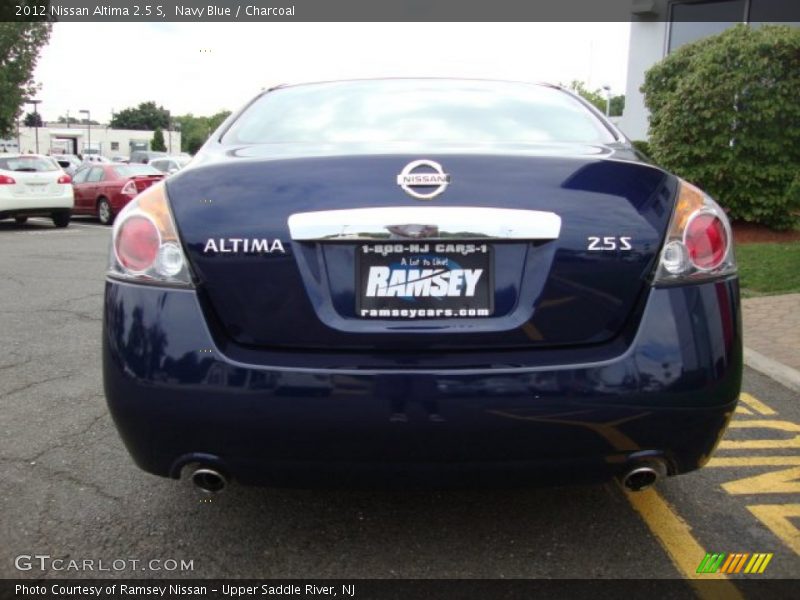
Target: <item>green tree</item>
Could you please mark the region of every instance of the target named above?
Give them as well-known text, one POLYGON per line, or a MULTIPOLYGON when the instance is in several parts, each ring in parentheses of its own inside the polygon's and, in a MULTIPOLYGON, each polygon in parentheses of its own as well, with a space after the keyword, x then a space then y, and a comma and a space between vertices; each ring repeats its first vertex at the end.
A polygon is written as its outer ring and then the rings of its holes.
POLYGON ((795 213, 800 207, 797 177, 800 165, 800 29, 786 26, 765 26, 757 28, 739 25, 720 34, 683 46, 647 71, 642 89, 650 115, 650 150, 653 159, 706 190, 726 208, 732 218, 761 223, 778 229, 791 227, 796 221, 795 213))
POLYGON ((153 138, 151 142, 151 149, 155 151, 166 151, 166 147, 163 132, 161 128, 156 128, 154 132, 153 138))
MULTIPOLYGON (((574 80, 567 86, 563 86, 568 88, 588 101, 604 114, 606 113, 606 95, 603 89, 599 88, 593 91, 588 90, 584 82, 578 80, 574 80)), ((624 108, 625 100, 625 95, 617 95, 610 98, 609 113, 610 116, 621 116, 624 108)))
POLYGON ((27 112, 24 118, 23 124, 27 127, 43 127, 43 122, 41 116, 38 112, 27 112))
POLYGON ((140 103, 137 107, 125 109, 115 114, 111 119, 110 126, 117 129, 148 130, 154 130, 158 128, 167 129, 170 125, 170 115, 169 111, 158 105, 154 101, 140 103))
POLYGON ((208 118, 208 124, 210 129, 212 133, 221 125, 223 121, 231 115, 231 111, 227 110, 223 110, 216 113, 208 118))
POLYGON ((32 23, 24 22, 0 22, 0 138, 12 136, 16 128, 16 120, 26 99, 32 98, 38 89, 33 80, 33 74, 41 48, 48 42, 52 24, 41 22, 32 23))
POLYGON ((205 141, 208 136, 208 127, 205 117, 196 117, 191 114, 175 117, 175 121, 180 125, 181 137, 181 150, 187 152, 194 154, 205 141))
POLYGON ((622 116, 624 110, 625 104, 625 95, 617 95, 611 97, 610 102, 610 116, 622 116))
POLYGON ((193 154, 197 152, 211 134, 232 112, 223 110, 209 117, 197 117, 191 114, 175 117, 175 121, 180 124, 181 136, 181 147, 183 151, 193 154))
POLYGON ((595 106, 599 110, 605 114, 606 100, 600 88, 594 91, 588 90, 584 82, 578 80, 574 80, 569 84, 568 88, 595 106))

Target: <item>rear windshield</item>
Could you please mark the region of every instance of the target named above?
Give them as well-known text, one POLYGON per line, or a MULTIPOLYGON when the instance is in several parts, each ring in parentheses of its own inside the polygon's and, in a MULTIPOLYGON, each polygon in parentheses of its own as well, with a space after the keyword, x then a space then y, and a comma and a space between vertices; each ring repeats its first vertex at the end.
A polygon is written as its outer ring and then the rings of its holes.
POLYGON ((607 143, 615 141, 612 133, 583 104, 565 92, 545 86, 505 82, 443 80, 380 80, 313 84, 279 89, 261 96, 236 121, 222 139, 227 143, 380 143, 384 142, 481 143, 541 143, 554 142, 607 143))
POLYGON ((148 165, 142 164, 132 164, 130 165, 116 166, 112 169, 121 177, 146 176, 155 175, 163 175, 162 172, 148 165))
POLYGON ((19 156, 17 157, 0 157, 0 169, 9 171, 26 172, 44 172, 55 171, 59 169, 58 165, 51 159, 35 156, 19 156))

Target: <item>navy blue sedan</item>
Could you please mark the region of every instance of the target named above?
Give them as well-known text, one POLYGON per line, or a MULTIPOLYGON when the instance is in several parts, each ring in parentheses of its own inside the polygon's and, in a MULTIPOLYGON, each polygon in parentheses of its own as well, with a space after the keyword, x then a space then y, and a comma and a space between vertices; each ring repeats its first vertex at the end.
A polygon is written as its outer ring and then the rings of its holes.
POLYGON ((485 486, 620 479, 630 490, 644 489, 661 477, 696 470, 709 459, 735 408, 741 382, 742 350, 738 285, 729 223, 721 207, 701 190, 647 161, 605 117, 577 96, 555 86, 473 80, 403 79, 321 83, 274 88, 261 94, 222 124, 185 170, 139 194, 116 218, 105 296, 103 351, 105 391, 116 425, 135 462, 147 472, 177 478, 184 476, 206 491, 219 491, 229 482, 277 486, 485 486))

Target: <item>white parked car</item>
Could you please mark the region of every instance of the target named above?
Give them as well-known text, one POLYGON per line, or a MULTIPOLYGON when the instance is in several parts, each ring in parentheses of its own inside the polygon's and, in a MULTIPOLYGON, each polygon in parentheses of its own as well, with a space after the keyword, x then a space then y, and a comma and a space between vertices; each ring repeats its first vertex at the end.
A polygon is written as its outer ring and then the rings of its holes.
POLYGON ((168 156, 150 159, 149 165, 168 175, 175 173, 183 168, 191 160, 191 156, 177 155, 179 156, 168 156))
POLYGON ((69 223, 74 201, 71 177, 62 170, 54 159, 47 156, 32 154, 1 154, 0 159, 0 219, 14 218, 18 224, 24 224, 29 216, 46 216, 52 219, 56 227, 66 227, 69 223))
POLYGON ((105 157, 100 155, 94 154, 83 154, 83 163, 111 163, 112 161, 105 157))
POLYGON ((73 176, 76 170, 81 166, 82 162, 80 158, 73 154, 61 154, 59 155, 52 155, 52 157, 58 164, 68 175, 73 176))

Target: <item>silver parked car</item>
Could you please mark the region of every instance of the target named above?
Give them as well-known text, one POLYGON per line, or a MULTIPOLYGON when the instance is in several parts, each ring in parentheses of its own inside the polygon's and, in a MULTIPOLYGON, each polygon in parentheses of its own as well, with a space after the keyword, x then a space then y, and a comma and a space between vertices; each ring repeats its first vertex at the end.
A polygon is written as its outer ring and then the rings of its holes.
POLYGON ((191 156, 185 155, 181 155, 177 156, 167 156, 149 160, 149 165, 168 175, 175 173, 182 169, 191 160, 191 156))

